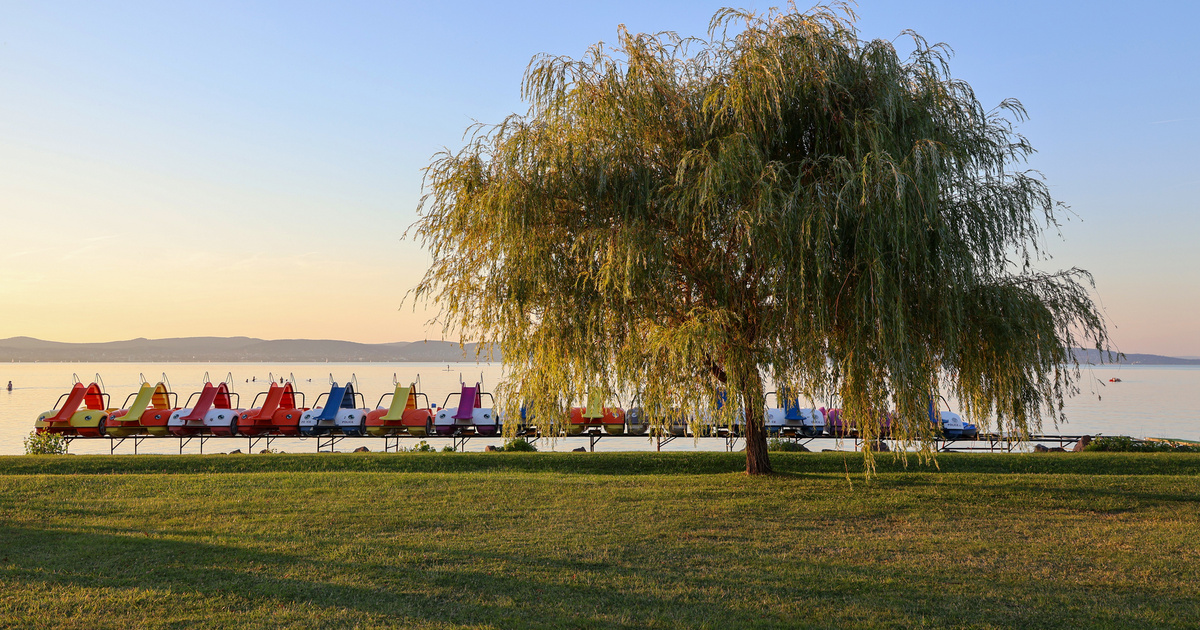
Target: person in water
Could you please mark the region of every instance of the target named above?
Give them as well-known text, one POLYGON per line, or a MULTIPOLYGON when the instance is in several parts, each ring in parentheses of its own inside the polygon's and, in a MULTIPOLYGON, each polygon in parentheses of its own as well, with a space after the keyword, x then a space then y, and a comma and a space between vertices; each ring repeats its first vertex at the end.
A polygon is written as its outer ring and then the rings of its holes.
POLYGON ((10 393, 13 389, 13 384, 11 380, 7 382, 7 391, 10 391, 10 393))

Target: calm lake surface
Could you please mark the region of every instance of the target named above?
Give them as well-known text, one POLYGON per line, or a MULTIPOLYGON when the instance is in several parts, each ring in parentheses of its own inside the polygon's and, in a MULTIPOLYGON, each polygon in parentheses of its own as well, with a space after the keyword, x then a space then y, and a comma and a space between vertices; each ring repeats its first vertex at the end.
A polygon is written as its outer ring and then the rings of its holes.
MULTIPOLYGON (((61 394, 69 391, 74 373, 86 384, 99 372, 114 406, 119 406, 139 387, 141 373, 153 384, 165 372, 183 404, 191 393, 200 389, 205 371, 217 383, 231 373, 243 407, 248 407, 256 394, 266 389, 269 374, 276 379, 293 374, 310 405, 320 393, 328 392, 330 373, 340 383, 355 375, 369 406, 374 406, 382 394, 393 391, 393 374, 403 383, 419 378, 432 403, 442 405, 448 394, 458 391, 460 377, 471 384, 482 378, 486 390, 493 389, 501 377, 501 364, 389 363, 318 363, 284 364, 251 363, 205 364, 174 363, 156 364, 118 363, 12 363, 0 365, 0 387, 12 380, 13 391, 0 390, 0 455, 23 454, 23 438, 28 435, 38 414, 53 407, 61 394)), ((1170 437, 1200 441, 1200 366, 1103 366, 1085 370, 1080 394, 1067 402, 1068 425, 1044 428, 1043 433, 1127 435, 1138 437, 1170 437), (1110 377, 1122 378, 1121 383, 1108 383, 1110 377)), ((597 441, 596 451, 655 450, 652 439, 617 438, 597 441)), ((725 440, 678 439, 663 447, 663 451, 724 450, 725 440)), ((288 452, 315 452, 315 439, 273 439, 271 447, 288 452)), ((140 453, 178 453, 178 439, 149 439, 138 448, 140 453)), ((589 444, 586 437, 539 441, 539 449, 568 450, 589 444)), ((108 440, 76 440, 69 449, 74 453, 108 453, 108 440)), ((347 439, 339 443, 336 450, 349 451, 363 445, 381 451, 383 442, 377 438, 347 439)), ((211 440, 205 447, 206 453, 248 448, 246 440, 211 440)), ((489 444, 501 444, 502 439, 471 439, 466 450, 479 451, 489 444)), ((451 440, 433 438, 428 441, 439 449, 451 440)), ((836 448, 834 441, 813 443, 816 448, 836 448)), ((199 446, 192 443, 184 452, 199 452, 199 446)), ((127 443, 120 452, 130 450, 127 443)))

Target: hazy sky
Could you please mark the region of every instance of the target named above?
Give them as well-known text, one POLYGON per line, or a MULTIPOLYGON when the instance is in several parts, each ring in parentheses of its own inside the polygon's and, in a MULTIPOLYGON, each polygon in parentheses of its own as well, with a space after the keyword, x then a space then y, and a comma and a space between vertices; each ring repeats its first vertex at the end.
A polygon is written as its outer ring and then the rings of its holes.
MULTIPOLYGON (((523 70, 537 52, 578 56, 593 42, 614 40, 618 23, 631 30, 702 35, 713 12, 725 3, 704 1, 571 3, 155 2, 0 0, 0 338, 21 334, 66 342, 198 335, 327 338, 372 342, 426 338, 425 315, 400 304, 429 261, 418 245, 400 238, 415 218, 423 165, 443 146, 456 148, 471 121, 494 122, 525 108, 517 93, 523 70)), ((1075 215, 1050 237, 1048 268, 1082 267, 1093 272, 1120 350, 1200 356, 1200 61, 1193 30, 1200 12, 1192 2, 865 2, 857 7, 863 37, 892 39, 909 28, 954 47, 953 73, 971 83, 986 106, 1012 96, 1024 101, 1032 119, 1020 127, 1040 152, 1033 163, 1075 215)), ((760 9, 775 3, 742 3, 760 9)))

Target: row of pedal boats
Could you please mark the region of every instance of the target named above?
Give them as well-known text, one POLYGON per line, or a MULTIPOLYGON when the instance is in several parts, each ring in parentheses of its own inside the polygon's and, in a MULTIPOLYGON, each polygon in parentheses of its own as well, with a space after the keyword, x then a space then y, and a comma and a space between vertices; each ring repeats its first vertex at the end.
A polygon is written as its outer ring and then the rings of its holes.
MULTIPOLYGON (((38 415, 34 431, 81 437, 177 436, 284 436, 305 437, 335 435, 352 437, 409 435, 415 437, 500 436, 504 422, 491 394, 478 382, 473 385, 461 383, 460 391, 448 394, 439 408, 419 389, 419 380, 404 385, 394 379, 394 390, 384 394, 369 408, 354 376, 342 385, 330 378, 330 390, 319 395, 311 407, 306 405, 305 395, 297 389, 295 378, 271 379, 267 390, 258 392, 248 408, 242 408, 230 374, 224 381, 213 383, 206 372, 201 389, 190 394, 182 406, 165 375, 153 385, 145 379, 120 407, 113 408, 99 376, 86 385, 76 377, 70 390, 60 396, 54 408, 38 415)), ((840 408, 801 408, 798 397, 770 391, 776 406, 765 409, 764 424, 768 435, 805 437, 858 435, 855 425, 843 418, 840 408)), ((569 436, 595 432, 610 435, 646 435, 652 428, 642 408, 607 406, 599 395, 592 393, 585 406, 571 408, 563 433, 569 436)), ((947 440, 975 438, 978 429, 950 410, 937 410, 931 400, 928 416, 936 433, 947 440)), ((671 436, 712 436, 739 435, 741 427, 690 422, 680 414, 663 429, 671 436)), ((522 408, 516 433, 527 434, 534 424, 522 408)), ((891 415, 881 417, 881 436, 890 434, 891 415)))

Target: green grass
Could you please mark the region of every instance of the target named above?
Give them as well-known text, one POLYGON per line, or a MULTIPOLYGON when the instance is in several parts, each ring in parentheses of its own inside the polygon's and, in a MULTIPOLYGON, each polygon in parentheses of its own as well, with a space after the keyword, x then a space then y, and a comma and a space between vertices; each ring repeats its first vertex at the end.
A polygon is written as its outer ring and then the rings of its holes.
POLYGON ((739 474, 739 454, 479 454, 0 457, 0 627, 149 628, 195 627, 664 628, 822 627, 827 628, 1026 627, 1193 628, 1200 615, 1200 456, 1172 454, 939 455, 940 472, 911 461, 906 473, 886 455, 869 483, 854 473, 862 460, 837 454, 772 454, 781 475, 752 479, 739 474))

